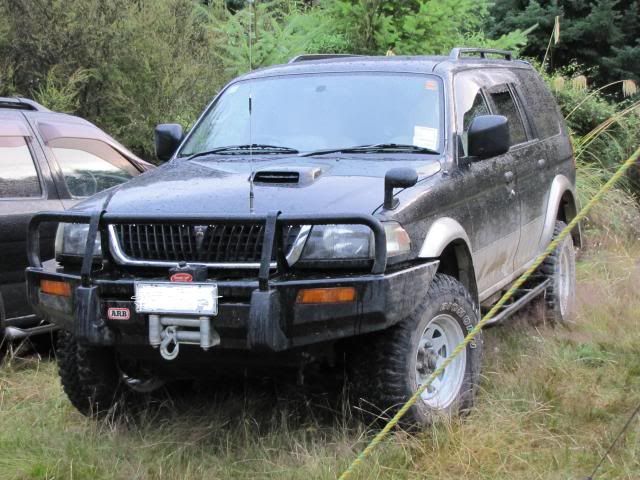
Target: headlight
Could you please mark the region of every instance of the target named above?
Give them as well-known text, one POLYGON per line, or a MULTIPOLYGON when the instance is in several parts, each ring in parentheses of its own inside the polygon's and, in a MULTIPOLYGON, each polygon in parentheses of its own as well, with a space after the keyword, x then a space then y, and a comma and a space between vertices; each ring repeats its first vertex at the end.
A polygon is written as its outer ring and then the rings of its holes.
POLYGON ((372 232, 368 227, 360 225, 318 225, 312 227, 305 244, 301 259, 306 260, 358 259, 365 259, 372 258, 373 250, 372 232))
MULTIPOLYGON (((301 260, 341 260, 348 259, 361 260, 372 259, 374 255, 374 240, 373 233, 369 227, 362 225, 319 225, 311 228, 301 256, 301 260)), ((387 250, 387 257, 408 253, 411 245, 409 237, 405 230, 396 222, 384 222, 384 226, 386 234, 387 250)))
MULTIPOLYGON (((89 227, 88 224, 61 223, 58 227, 56 235, 55 246, 56 259, 60 256, 71 256, 82 257, 85 251, 89 227)), ((99 235, 94 245, 93 252, 94 257, 101 256, 101 243, 99 235)))

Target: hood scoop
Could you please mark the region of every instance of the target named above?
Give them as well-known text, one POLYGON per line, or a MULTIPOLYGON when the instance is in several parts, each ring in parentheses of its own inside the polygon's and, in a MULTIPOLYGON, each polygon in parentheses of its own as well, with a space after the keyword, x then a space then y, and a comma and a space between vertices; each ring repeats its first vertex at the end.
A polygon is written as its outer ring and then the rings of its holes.
POLYGON ((258 171, 254 173, 253 180, 254 184, 259 185, 276 185, 281 186, 285 185, 296 186, 304 186, 312 183, 321 175, 321 169, 316 167, 270 167, 270 168, 258 171))

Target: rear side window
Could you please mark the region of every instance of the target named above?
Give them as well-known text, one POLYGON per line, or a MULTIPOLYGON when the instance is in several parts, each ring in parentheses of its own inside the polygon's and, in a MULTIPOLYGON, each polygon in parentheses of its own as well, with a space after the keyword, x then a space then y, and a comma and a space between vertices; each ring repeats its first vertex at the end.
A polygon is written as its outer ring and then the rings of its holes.
POLYGON ((516 145, 527 141, 526 133, 523 122, 513 97, 509 88, 505 85, 491 91, 490 96, 495 108, 495 113, 504 116, 508 119, 511 141, 511 145, 516 145))
POLYGON ((33 198, 42 196, 42 191, 34 161, 24 137, 11 137, 0 137, 0 198, 33 198))
POLYGON ((59 138, 50 141, 49 145, 62 171, 65 182, 71 195, 75 197, 86 197, 125 182, 138 173, 133 165, 117 151, 102 141, 91 139, 59 138))
POLYGON ((520 96, 525 103, 536 128, 537 133, 540 139, 548 138, 556 135, 560 133, 562 120, 557 104, 552 94, 543 81, 535 71, 531 70, 518 70, 516 71, 521 83, 521 92, 527 92, 527 94, 520 96))

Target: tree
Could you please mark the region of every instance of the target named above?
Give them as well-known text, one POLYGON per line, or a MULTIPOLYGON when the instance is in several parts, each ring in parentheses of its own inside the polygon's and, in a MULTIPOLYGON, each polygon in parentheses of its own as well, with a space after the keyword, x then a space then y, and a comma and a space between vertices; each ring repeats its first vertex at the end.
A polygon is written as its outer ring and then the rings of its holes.
POLYGON ((226 80, 214 51, 225 39, 212 35, 190 0, 138 0, 134 2, 127 0, 0 0, 0 83, 0 95, 17 94, 40 99, 48 106, 80 115, 94 122, 144 157, 153 158, 152 140, 153 128, 156 123, 176 121, 188 126, 226 80))
POLYGON ((540 59, 544 56, 553 27, 556 15, 560 17, 560 42, 552 47, 548 59, 548 68, 566 67, 574 63, 590 68, 588 77, 597 85, 604 85, 613 81, 628 79, 640 81, 640 10, 640 2, 636 0, 497 0, 490 11, 492 16, 486 19, 485 27, 491 35, 500 35, 518 29, 526 28, 534 23, 539 23, 540 27, 528 37, 527 45, 523 50, 523 54, 540 59))

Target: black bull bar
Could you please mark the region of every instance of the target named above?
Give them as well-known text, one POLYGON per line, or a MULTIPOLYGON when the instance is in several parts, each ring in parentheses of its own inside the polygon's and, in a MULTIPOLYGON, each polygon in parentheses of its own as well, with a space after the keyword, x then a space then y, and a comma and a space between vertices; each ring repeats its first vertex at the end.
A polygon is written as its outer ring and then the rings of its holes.
POLYGON ((185 225, 197 225, 217 223, 234 224, 264 224, 264 234, 258 278, 260 290, 268 291, 271 262, 275 251, 278 271, 285 271, 288 267, 286 262, 280 235, 275 234, 284 226, 354 224, 367 226, 372 230, 374 238, 374 258, 371 270, 371 274, 383 274, 386 268, 387 257, 385 229, 380 221, 372 215, 358 214, 347 214, 335 215, 329 214, 299 215, 282 214, 278 212, 271 212, 266 215, 250 215, 232 216, 228 215, 132 214, 126 215, 109 213, 102 211, 91 213, 69 212, 40 212, 33 216, 28 227, 27 250, 29 265, 35 268, 41 268, 39 228, 43 222, 90 224, 81 269, 82 286, 91 285, 91 273, 93 261, 93 249, 97 238, 100 234, 103 248, 108 245, 108 238, 104 227, 109 224, 132 223, 152 223, 160 225, 180 224, 185 225))
POLYGON ((382 223, 371 215, 354 214, 332 215, 287 215, 274 212, 264 215, 231 216, 227 215, 166 215, 133 214, 125 215, 108 213, 103 210, 91 213, 79 212, 42 212, 35 215, 30 222, 28 230, 27 248, 30 270, 43 270, 39 249, 40 243, 39 230, 42 223, 52 222, 88 224, 89 228, 80 273, 80 284, 74 291, 74 333, 79 341, 95 344, 113 344, 114 338, 100 317, 99 285, 92 281, 93 251, 97 236, 101 235, 103 255, 108 255, 108 237, 105 226, 118 223, 201 225, 214 223, 237 224, 264 224, 263 243, 258 274, 258 289, 254 291, 247 335, 248 346, 276 351, 286 348, 288 343, 278 323, 278 319, 271 310, 275 304, 276 291, 270 288, 270 281, 273 253, 276 252, 276 271, 283 272, 289 268, 284 254, 282 235, 275 234, 285 226, 349 224, 366 225, 372 230, 375 244, 375 254, 370 273, 383 278, 386 267, 386 235, 382 223))

